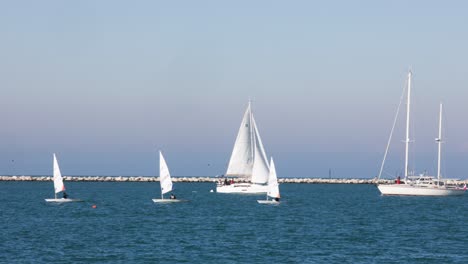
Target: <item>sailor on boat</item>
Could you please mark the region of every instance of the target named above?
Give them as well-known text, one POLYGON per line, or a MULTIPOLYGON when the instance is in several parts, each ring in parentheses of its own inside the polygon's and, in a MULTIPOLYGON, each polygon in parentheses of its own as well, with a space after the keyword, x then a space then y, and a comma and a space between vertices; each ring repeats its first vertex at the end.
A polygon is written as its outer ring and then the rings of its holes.
POLYGON ((171 192, 170 199, 176 199, 176 196, 172 193, 171 192))

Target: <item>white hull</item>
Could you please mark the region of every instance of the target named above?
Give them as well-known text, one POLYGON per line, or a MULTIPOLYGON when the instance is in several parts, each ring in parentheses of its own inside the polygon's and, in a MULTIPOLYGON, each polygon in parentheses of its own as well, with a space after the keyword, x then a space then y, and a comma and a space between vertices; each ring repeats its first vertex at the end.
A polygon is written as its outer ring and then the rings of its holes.
POLYGON ((266 194, 268 190, 267 189, 267 185, 262 185, 247 183, 233 183, 235 184, 217 186, 216 191, 216 192, 221 193, 235 193, 254 194, 266 194))
POLYGON ((187 200, 173 199, 152 199, 154 203, 172 203, 183 202, 187 202, 187 200))
POLYGON ((413 185, 405 184, 382 184, 377 186, 382 195, 386 195, 409 196, 457 196, 465 194, 465 189, 461 189, 438 187, 440 188, 434 187, 430 187, 413 185))
POLYGON ((49 199, 45 199, 46 202, 65 203, 68 202, 83 202, 83 200, 79 199, 62 198, 51 198, 49 199))
POLYGON ((279 201, 271 200, 258 200, 256 201, 260 204, 277 204, 281 203, 279 201))

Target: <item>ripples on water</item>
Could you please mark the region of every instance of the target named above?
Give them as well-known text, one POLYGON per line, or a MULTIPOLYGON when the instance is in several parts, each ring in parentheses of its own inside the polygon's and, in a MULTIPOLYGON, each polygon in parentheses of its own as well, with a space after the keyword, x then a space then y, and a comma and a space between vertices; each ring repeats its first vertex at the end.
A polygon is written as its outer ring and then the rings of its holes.
POLYGON ((177 198, 190 199, 189 203, 171 204, 155 204, 150 200, 160 196, 158 183, 95 183, 69 182, 67 186, 72 197, 83 198, 87 202, 57 205, 47 204, 43 199, 53 197, 52 182, 0 182, 0 206, 1 220, 0 262, 55 263, 303 263, 467 263, 466 247, 468 242, 465 226, 468 196, 439 198, 423 197, 381 197, 375 187, 370 185, 326 185, 284 184, 280 186, 284 203, 274 206, 257 204, 256 200, 265 196, 217 194, 209 192, 215 185, 207 183, 175 183, 177 198))

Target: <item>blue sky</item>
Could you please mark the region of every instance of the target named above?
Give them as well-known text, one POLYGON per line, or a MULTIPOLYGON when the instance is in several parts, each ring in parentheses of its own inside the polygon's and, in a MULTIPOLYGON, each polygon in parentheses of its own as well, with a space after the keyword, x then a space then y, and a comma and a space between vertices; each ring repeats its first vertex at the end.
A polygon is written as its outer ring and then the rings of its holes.
MULTIPOLYGON (((416 169, 434 171, 435 165, 438 102, 444 102, 446 113, 446 175, 468 179, 468 126, 466 122, 468 90, 468 27, 467 4, 462 1, 210 1, 55 1, 5 1, 0 3, 0 70, 2 74, 0 81, 0 174, 52 174, 52 152, 57 153, 64 175, 157 175, 157 149, 162 149, 173 175, 215 175, 224 173, 247 101, 252 98, 254 112, 268 155, 274 155, 279 177, 327 177, 330 167, 335 177, 374 177, 377 173, 408 69, 414 72, 415 155, 416 169)), ((402 168, 402 125, 396 132, 390 155, 388 172, 394 173, 402 168)))

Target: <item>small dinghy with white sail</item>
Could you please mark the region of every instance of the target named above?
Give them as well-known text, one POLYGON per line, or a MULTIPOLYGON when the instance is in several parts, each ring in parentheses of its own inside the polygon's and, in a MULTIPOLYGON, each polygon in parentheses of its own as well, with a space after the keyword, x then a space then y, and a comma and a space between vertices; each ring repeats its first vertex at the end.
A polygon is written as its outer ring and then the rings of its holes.
POLYGON ((163 156, 161 151, 159 152, 160 162, 160 177, 161 195, 161 199, 151 199, 156 203, 169 203, 180 202, 184 202, 188 201, 186 200, 177 199, 175 195, 171 194, 170 198, 164 198, 164 194, 165 194, 172 191, 173 190, 173 186, 171 178, 168 167, 163 156))
POLYGON ((60 170, 55 153, 53 155, 53 178, 55 193, 55 198, 49 198, 44 200, 47 202, 63 203, 68 202, 83 202, 83 200, 79 199, 75 199, 69 198, 65 191, 66 190, 60 170), (59 193, 62 192, 63 194, 63 198, 57 198, 57 194, 59 193))
POLYGON ((275 167, 273 160, 273 158, 271 158, 269 169, 270 167, 270 169, 267 188, 268 188, 266 198, 266 200, 257 200, 258 203, 263 204, 278 204, 280 203, 280 199, 279 184, 278 184, 276 172, 275 167), (270 200, 267 198, 271 197, 272 199, 270 200))

